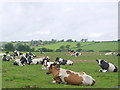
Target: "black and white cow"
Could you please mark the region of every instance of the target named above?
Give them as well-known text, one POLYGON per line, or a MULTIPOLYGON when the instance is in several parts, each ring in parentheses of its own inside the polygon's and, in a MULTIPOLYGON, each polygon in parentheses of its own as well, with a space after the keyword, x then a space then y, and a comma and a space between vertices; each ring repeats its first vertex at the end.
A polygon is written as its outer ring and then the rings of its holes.
POLYGON ((3 61, 9 61, 13 58, 11 56, 7 56, 5 53, 2 58, 3 61))
POLYGON ((70 56, 76 56, 76 57, 80 55, 82 55, 82 53, 76 52, 75 52, 70 56))
POLYGON ((97 64, 102 68, 98 71, 101 72, 117 72, 118 70, 118 69, 114 64, 110 63, 107 62, 107 61, 99 59, 95 60, 99 63, 97 64))
POLYGON ((42 65, 42 69, 50 69, 48 68, 52 65, 50 64, 54 64, 54 62, 50 62, 50 59, 46 58, 44 58, 43 61, 42 65))
POLYGON ((30 55, 27 59, 28 64, 42 64, 43 66, 44 60, 50 61, 49 57, 48 56, 46 57, 39 58, 33 59, 32 60, 30 55))
POLYGON ((64 65, 73 65, 73 61, 69 60, 65 60, 61 58, 57 57, 55 61, 59 63, 57 64, 64 65))
POLYGON ((32 54, 34 53, 28 52, 22 55, 27 58, 29 56, 36 57, 36 55, 32 54))
POLYGON ((72 56, 76 56, 76 57, 80 55, 82 55, 82 53, 76 52, 73 51, 75 50, 68 50, 68 54, 72 56))
POLYGON ((12 55, 14 59, 19 58, 23 53, 18 52, 20 51, 15 50, 14 52, 13 50, 13 55, 12 55))
POLYGON ((27 59, 23 56, 22 55, 20 59, 16 59, 13 63, 13 65, 23 66, 27 64, 27 59))
POLYGON ((120 56, 120 53, 118 53, 117 56, 120 56))

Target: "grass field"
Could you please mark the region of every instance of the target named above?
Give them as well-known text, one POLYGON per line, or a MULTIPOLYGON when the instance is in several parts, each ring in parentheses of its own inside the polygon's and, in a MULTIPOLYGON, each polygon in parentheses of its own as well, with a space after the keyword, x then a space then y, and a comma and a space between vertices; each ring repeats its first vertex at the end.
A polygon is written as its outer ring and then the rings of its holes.
MULTIPOLYGON (((103 50, 117 51, 118 49, 118 42, 102 42, 98 43, 92 42, 80 42, 81 46, 80 48, 84 50, 94 50, 96 52, 103 50)), ((53 49, 55 52, 55 50, 60 48, 60 46, 64 45, 64 46, 68 45, 72 45, 70 47, 70 49, 75 50, 80 49, 78 48, 77 48, 76 44, 79 42, 60 42, 58 43, 52 44, 48 45, 50 44, 42 46, 39 46, 35 47, 37 46, 33 47, 37 50, 38 48, 42 48, 45 47, 43 48, 53 49)))
POLYGON ((118 57, 114 55, 109 56, 105 56, 104 53, 94 52, 90 53, 90 52, 83 53, 83 55, 81 56, 76 57, 72 57, 67 55, 64 55, 67 53, 53 52, 49 52, 44 54, 40 54, 36 52, 33 53, 37 55, 38 56, 46 56, 48 55, 51 59, 51 61, 54 61, 56 57, 60 57, 65 59, 69 59, 74 61, 77 60, 93 60, 93 62, 74 62, 74 65, 72 66, 62 66, 61 64, 61 67, 65 69, 69 69, 78 72, 83 72, 83 71, 92 76, 96 81, 95 85, 93 86, 76 86, 72 85, 58 84, 53 84, 51 83, 53 75, 46 75, 47 70, 43 70, 41 69, 42 65, 30 65, 22 66, 17 66, 13 65, 13 61, 6 62, 2 62, 2 87, 5 88, 117 88, 118 85, 120 86, 120 84, 118 84, 118 77, 118 72, 105 72, 107 73, 98 72, 98 71, 100 68, 95 60, 99 58, 104 59, 115 64, 117 67, 118 65, 118 57))

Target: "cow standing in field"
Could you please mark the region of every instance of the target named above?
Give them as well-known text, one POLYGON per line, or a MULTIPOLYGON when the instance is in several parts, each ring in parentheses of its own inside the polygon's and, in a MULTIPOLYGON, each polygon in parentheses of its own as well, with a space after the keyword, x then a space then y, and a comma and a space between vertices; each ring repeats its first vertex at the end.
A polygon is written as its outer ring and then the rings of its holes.
POLYGON ((118 69, 114 64, 110 63, 107 62, 107 61, 99 59, 95 60, 99 63, 97 64, 102 68, 98 71, 101 72, 117 72, 118 70, 118 69))
POLYGON ((88 75, 84 72, 82 73, 76 72, 69 70, 67 70, 60 68, 60 66, 56 64, 52 64, 49 68, 48 72, 45 74, 53 74, 54 78, 53 77, 54 81, 51 82, 56 83, 61 83, 65 84, 78 85, 87 85, 91 86, 95 84, 95 80, 89 75, 88 75))
POLYGON ((55 61, 59 63, 57 64, 64 65, 73 65, 73 61, 69 60, 65 60, 61 58, 57 57, 55 61))

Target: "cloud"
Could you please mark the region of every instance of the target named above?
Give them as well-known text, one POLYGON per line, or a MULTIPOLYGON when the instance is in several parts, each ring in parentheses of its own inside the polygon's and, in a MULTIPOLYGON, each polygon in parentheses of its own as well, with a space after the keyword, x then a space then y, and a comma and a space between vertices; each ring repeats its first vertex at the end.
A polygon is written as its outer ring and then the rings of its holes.
POLYGON ((108 40, 117 39, 117 30, 118 26, 117 23, 118 18, 117 3, 108 3, 104 2, 100 3, 91 2, 83 3, 75 3, 77 2, 72 3, 68 2, 64 3, 52 3, 34 2, 14 3, 10 2, 12 3, 4 3, 2 7, 2 15, 0 15, 1 18, 2 16, 2 23, 0 22, 1 27, 2 25, 2 31, 5 31, 2 35, 3 39, 2 38, 3 41, 20 40, 27 40, 38 39, 49 40, 53 38, 58 39, 66 39, 70 38, 74 39, 79 40, 82 38, 88 38, 88 40, 94 40, 92 39, 101 40, 108 40), (111 32, 112 33, 116 33, 111 36, 111 32))

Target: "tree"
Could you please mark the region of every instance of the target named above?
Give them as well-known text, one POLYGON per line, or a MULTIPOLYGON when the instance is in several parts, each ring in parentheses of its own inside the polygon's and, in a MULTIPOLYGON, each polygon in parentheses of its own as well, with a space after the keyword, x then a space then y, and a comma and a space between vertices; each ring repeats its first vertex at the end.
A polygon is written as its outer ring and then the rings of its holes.
POLYGON ((81 39, 81 42, 84 42, 84 39, 81 39))
POLYGON ((68 45, 64 46, 68 49, 70 48, 70 45, 68 45))
POLYGON ((87 42, 88 40, 89 39, 84 39, 84 42, 87 42))
POLYGON ((18 51, 31 51, 30 46, 26 45, 19 45, 17 48, 18 51))
POLYGON ((12 43, 8 43, 4 45, 6 46, 4 47, 6 51, 14 51, 15 49, 12 43))
POLYGON ((56 49, 55 53, 56 52, 61 52, 61 50, 60 49, 56 49))
POLYGON ((82 46, 80 45, 82 44, 78 43, 76 44, 77 48, 80 48, 82 46))
POLYGON ((71 39, 69 39, 65 42, 73 42, 73 40, 71 39))

